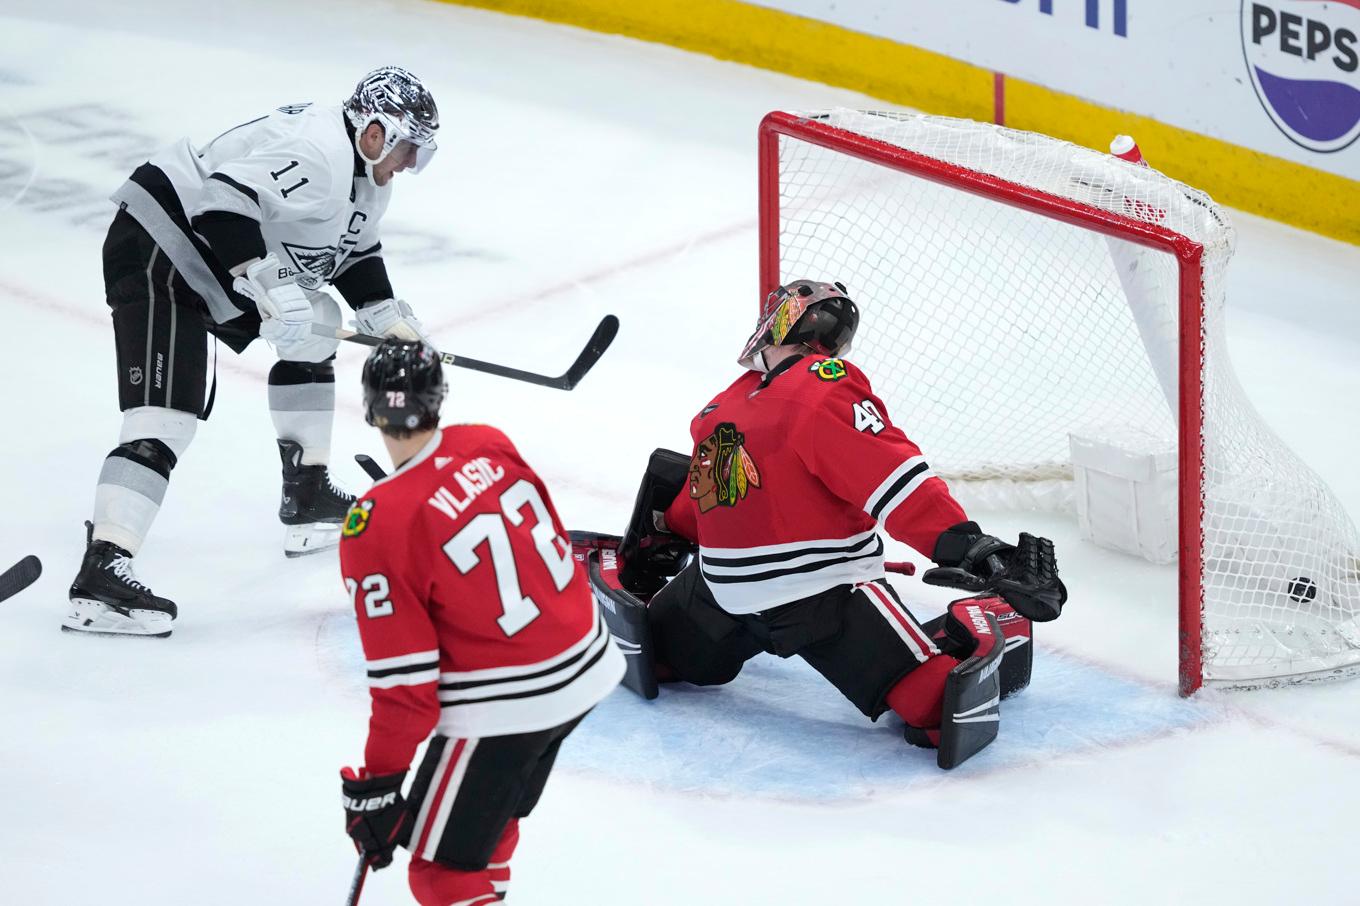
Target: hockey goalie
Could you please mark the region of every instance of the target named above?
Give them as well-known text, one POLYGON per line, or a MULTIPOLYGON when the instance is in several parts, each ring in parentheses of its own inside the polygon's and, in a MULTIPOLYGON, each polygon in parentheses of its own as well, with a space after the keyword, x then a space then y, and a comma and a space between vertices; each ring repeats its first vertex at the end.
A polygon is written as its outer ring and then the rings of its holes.
POLYGON ((983 532, 966 514, 917 448, 893 422, 866 375, 845 358, 860 318, 843 284, 798 280, 772 291, 739 361, 746 371, 702 408, 691 424, 692 455, 659 450, 653 454, 623 538, 576 534, 577 558, 586 561, 594 592, 630 662, 625 684, 646 698, 657 695, 657 680, 717 686, 735 680, 746 661, 762 653, 804 659, 871 720, 891 710, 902 719, 907 742, 937 750, 940 768, 953 768, 989 744, 998 734, 1001 699, 1029 683, 1031 622, 1056 619, 1066 599, 1051 541, 1022 533, 1014 546, 983 532), (881 530, 935 561, 922 580, 968 592, 935 621, 920 623, 887 581, 881 530))

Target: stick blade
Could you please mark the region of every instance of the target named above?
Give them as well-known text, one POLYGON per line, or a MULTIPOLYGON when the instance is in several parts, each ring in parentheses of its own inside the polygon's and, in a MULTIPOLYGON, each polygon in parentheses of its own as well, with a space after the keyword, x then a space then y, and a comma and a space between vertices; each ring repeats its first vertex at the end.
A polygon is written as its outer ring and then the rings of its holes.
POLYGON ((580 355, 568 370, 564 378, 564 389, 573 389, 601 357, 613 342, 619 330, 619 319, 610 313, 603 318, 580 355))
POLYGON ((0 574, 0 600, 6 599, 16 594, 36 581, 42 573, 42 566, 38 557, 34 555, 28 555, 2 574, 0 574))

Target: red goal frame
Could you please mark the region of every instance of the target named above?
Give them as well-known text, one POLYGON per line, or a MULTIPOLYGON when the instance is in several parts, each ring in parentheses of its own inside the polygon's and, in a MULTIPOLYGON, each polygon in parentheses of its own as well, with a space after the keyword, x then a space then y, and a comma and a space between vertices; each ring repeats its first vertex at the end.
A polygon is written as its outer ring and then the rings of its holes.
MULTIPOLYGON (((1202 686, 1203 556, 1203 367, 1204 344, 1203 293, 1204 246, 1167 228, 1128 217, 936 159, 795 114, 775 110, 764 117, 758 131, 759 237, 759 299, 763 299, 780 283, 780 240, 779 147, 781 135, 1109 236, 1171 253, 1178 265, 1179 360, 1179 568, 1179 692, 1186 697, 1202 686)), ((819 279, 835 279, 836 275, 806 275, 819 279)))

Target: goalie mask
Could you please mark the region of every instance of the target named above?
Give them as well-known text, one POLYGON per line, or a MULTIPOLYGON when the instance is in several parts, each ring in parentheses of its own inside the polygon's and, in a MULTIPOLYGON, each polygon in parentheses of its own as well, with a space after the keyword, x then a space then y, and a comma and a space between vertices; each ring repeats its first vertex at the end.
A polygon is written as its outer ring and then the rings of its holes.
POLYGON ((426 166, 437 148, 435 136, 439 126, 438 112, 433 97, 416 76, 401 67, 389 66, 372 71, 363 78, 343 106, 348 120, 355 131, 354 139, 356 152, 364 162, 368 178, 373 183, 373 166, 383 161, 404 141, 415 151, 411 172, 418 173, 426 166), (359 145, 359 138, 368 126, 376 122, 384 129, 384 143, 380 154, 375 158, 369 158, 359 145))
POLYGON ((858 308, 849 297, 843 284, 798 280, 777 288, 766 297, 757 328, 748 340, 738 359, 743 367, 762 372, 767 371, 762 352, 771 346, 805 345, 819 355, 840 356, 848 351, 859 322, 858 308))
POLYGON ((362 376, 366 422, 395 437, 403 437, 416 430, 428 430, 438 426, 439 411, 446 394, 446 386, 441 363, 437 354, 428 344, 389 338, 373 351, 363 365, 362 376))

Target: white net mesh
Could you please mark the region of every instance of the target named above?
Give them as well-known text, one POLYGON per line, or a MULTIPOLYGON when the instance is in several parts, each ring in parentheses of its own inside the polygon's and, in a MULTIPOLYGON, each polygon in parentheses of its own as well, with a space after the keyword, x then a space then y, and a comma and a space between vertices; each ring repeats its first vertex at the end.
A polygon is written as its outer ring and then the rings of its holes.
POLYGON ((1208 196, 1143 167, 1047 137, 967 121, 908 114, 836 110, 806 118, 1004 182, 979 195, 788 135, 779 136, 778 279, 841 280, 860 304, 862 322, 850 358, 866 369, 891 411, 965 502, 1063 509, 1070 504, 1069 432, 1115 423, 1172 440, 1177 432, 1179 265, 1174 255, 1103 235, 1070 214, 1032 213, 1003 200, 1017 185, 1169 229, 1202 245, 1203 424, 1203 645, 1205 678, 1243 685, 1344 674, 1360 661, 1360 548, 1353 525, 1323 483, 1273 435, 1243 396, 1227 356, 1223 319, 1225 270, 1233 249, 1233 230, 1208 196))

